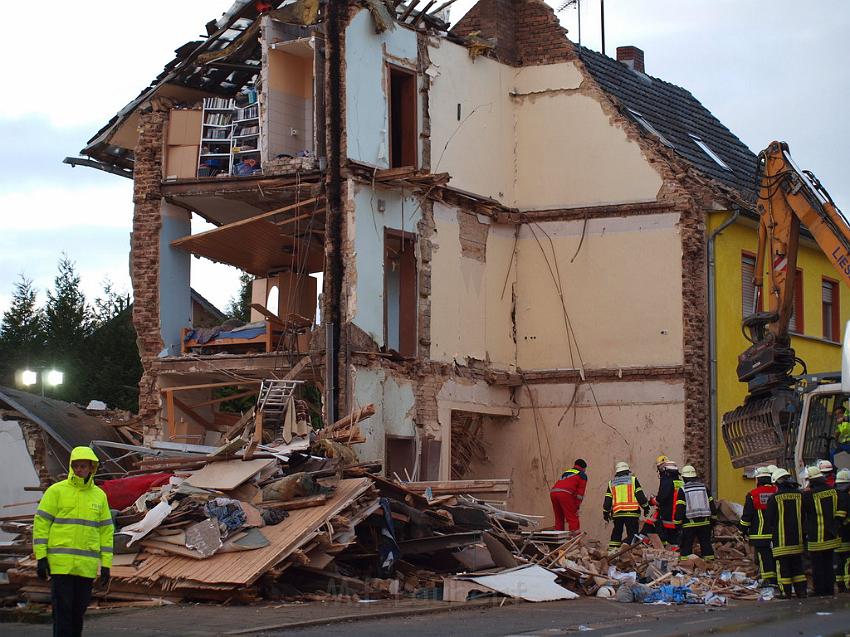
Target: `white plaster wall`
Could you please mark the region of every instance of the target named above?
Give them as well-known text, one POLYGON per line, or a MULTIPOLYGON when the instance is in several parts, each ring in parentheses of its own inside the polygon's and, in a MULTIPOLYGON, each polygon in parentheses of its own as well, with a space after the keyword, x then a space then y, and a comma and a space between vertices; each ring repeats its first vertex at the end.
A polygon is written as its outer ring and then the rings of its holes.
POLYGON ((541 524, 547 526, 553 523, 549 490, 564 469, 571 467, 576 457, 584 458, 589 463, 587 492, 580 514, 583 529, 588 530, 591 537, 607 542, 612 527, 603 523, 601 512, 607 481, 613 476, 614 464, 621 459, 629 462, 649 497, 657 492, 658 480, 653 461, 661 452, 681 463, 688 461, 683 456, 684 389, 681 382, 643 381, 593 384, 594 399, 588 385, 579 386, 573 409, 569 407, 576 389, 574 384, 531 385, 516 390, 516 398, 521 408, 519 418, 511 420, 487 421, 483 435, 488 457, 487 462, 472 465, 470 478, 511 477, 514 483, 509 505, 511 510, 545 517, 541 524))
MULTIPOLYGON (((491 361, 495 367, 506 369, 514 368, 516 355, 510 316, 515 268, 512 259, 514 232, 512 227, 490 224, 487 236, 486 262, 463 256, 459 237, 458 208, 439 203, 434 204, 435 235, 432 240, 431 345, 430 358, 447 362, 456 361, 462 364, 469 358, 491 361)), ((478 219, 489 224, 490 219, 478 219)))
POLYGON ((583 245, 572 263, 582 237, 583 221, 560 221, 523 225, 517 250, 518 276, 516 314, 518 367, 525 369, 578 368, 580 364, 575 345, 576 341, 585 367, 594 368, 683 364, 682 333, 681 260, 682 256, 677 213, 588 220, 583 245), (571 354, 559 292, 552 276, 558 278, 574 336, 571 354))
POLYGON ((375 404, 376 414, 360 424, 360 429, 368 442, 354 446, 360 459, 364 461, 377 459, 383 461, 385 457, 385 436, 389 435, 413 437, 416 431, 414 420, 415 406, 414 388, 412 383, 403 379, 398 379, 383 369, 357 368, 354 381, 354 396, 356 406, 364 406, 370 403, 375 404))
POLYGON ((431 166, 433 172, 448 172, 452 175, 451 186, 510 204, 513 200, 514 158, 514 121, 509 93, 512 87, 514 70, 509 67, 485 57, 478 57, 473 61, 465 47, 440 39, 435 46, 429 47, 431 85, 429 96, 429 112, 431 120, 431 166), (461 116, 458 120, 458 103, 461 107, 461 116))
MULTIPOLYGON (((34 514, 38 504, 25 504, 21 506, 6 506, 21 503, 30 502, 39 499, 41 494, 37 492, 26 492, 23 487, 38 486, 40 482, 27 449, 19 423, 15 421, 0 421, 0 507, 7 507, 2 509, 5 515, 13 515, 34 514)), ((0 531, 0 540, 11 540, 13 535, 0 531)))
POLYGON ((516 205, 524 210, 544 209, 648 201, 654 201, 662 184, 661 176, 643 157, 637 143, 628 139, 620 126, 613 126, 597 101, 583 94, 556 92, 515 98, 517 123, 516 166, 516 205))
POLYGON ((387 228, 415 233, 421 217, 420 201, 412 196, 403 196, 397 191, 374 189, 366 185, 354 184, 349 193, 353 200, 353 218, 347 218, 348 237, 353 237, 355 262, 346 266, 356 270, 355 290, 349 290, 348 318, 365 331, 380 345, 384 345, 383 313, 384 301, 384 229, 387 228), (384 212, 380 211, 381 199, 384 203, 384 212))
POLYGON ((368 11, 362 8, 354 17, 346 28, 345 39, 345 65, 347 154, 349 158, 382 168, 388 167, 388 121, 386 63, 389 62, 415 71, 417 63, 417 45, 416 32, 399 26, 376 35, 373 21, 368 11))

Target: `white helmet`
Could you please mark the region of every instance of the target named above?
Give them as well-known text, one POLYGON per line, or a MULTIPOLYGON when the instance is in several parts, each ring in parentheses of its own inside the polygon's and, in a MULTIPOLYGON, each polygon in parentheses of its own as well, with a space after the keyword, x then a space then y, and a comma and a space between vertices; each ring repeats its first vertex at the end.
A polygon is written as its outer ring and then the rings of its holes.
POLYGON ((616 463, 615 468, 615 472, 618 473, 624 471, 628 471, 630 470, 630 466, 626 462, 622 461, 616 463))
POLYGON ((850 483, 850 469, 845 468, 838 471, 836 475, 836 484, 841 484, 850 483))
POLYGON ((781 468, 777 468, 771 475, 771 479, 773 483, 777 483, 780 479, 791 476, 787 470, 781 468))
POLYGON ((821 471, 818 466, 811 466, 807 468, 807 478, 810 480, 824 477, 823 476, 821 471))
POLYGON ((833 472, 834 468, 832 464, 829 460, 819 460, 817 465, 821 473, 828 473, 833 472))
POLYGON ((697 473, 695 469, 692 465, 685 465, 682 469, 681 473, 681 477, 686 478, 697 478, 697 473))
POLYGON ((756 478, 766 477, 770 477, 772 473, 769 466, 763 466, 756 469, 754 476, 756 478))

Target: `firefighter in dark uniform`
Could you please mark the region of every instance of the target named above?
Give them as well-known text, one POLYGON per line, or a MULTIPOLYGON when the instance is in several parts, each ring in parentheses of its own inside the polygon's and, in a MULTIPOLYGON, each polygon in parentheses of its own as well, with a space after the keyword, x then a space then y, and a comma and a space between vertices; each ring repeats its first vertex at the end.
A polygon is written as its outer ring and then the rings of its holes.
POLYGON ((840 540, 837 534, 838 495, 835 489, 830 487, 817 466, 810 466, 808 470, 810 489, 802 494, 803 525, 811 563, 814 594, 818 596, 833 596, 835 591, 834 551, 840 547, 840 540))
POLYGON ((603 505, 603 517, 607 523, 613 519, 614 525, 608 547, 610 552, 614 551, 622 545, 622 534, 626 531, 626 543, 631 544, 637 534, 641 509, 646 515, 649 510, 648 500, 637 478, 631 474, 629 465, 625 462, 618 462, 615 467, 615 477, 609 481, 603 505))
POLYGON ((838 495, 838 511, 836 515, 840 523, 839 532, 840 544, 836 552, 837 561, 836 576, 839 592, 850 591, 850 469, 842 469, 836 473, 836 488, 838 495))
POLYGON ((698 478, 695 468, 689 464, 682 468, 681 475, 684 481, 683 490, 685 497, 684 515, 682 519, 682 531, 680 549, 680 560, 685 560, 692 552, 695 539, 700 542, 700 554, 703 560, 712 562, 715 558, 712 543, 712 529, 717 517, 714 500, 707 488, 698 478))
POLYGON ((786 470, 780 468, 773 472, 772 481, 777 487, 777 492, 769 499, 765 515, 766 520, 765 525, 772 538, 773 555, 777 563, 777 577, 781 590, 785 597, 791 597, 793 591, 800 598, 807 597, 807 583, 803 568, 802 494, 798 485, 786 470))
POLYGON ((771 535, 765 527, 765 514, 770 497, 777 492, 777 487, 771 483, 771 476, 769 467, 760 467, 755 474, 757 486, 748 493, 746 497, 740 525, 742 532, 748 539, 755 552, 755 560, 759 570, 759 578, 762 586, 776 586, 776 569, 771 547, 771 535))
MULTIPOLYGON (((664 456, 665 460, 658 465, 660 479, 658 492, 655 498, 657 510, 657 519, 654 524, 667 549, 677 551, 680 540, 681 523, 685 502, 682 488, 684 484, 679 474, 677 465, 664 456)), ((659 457, 659 461, 663 458, 659 457)))

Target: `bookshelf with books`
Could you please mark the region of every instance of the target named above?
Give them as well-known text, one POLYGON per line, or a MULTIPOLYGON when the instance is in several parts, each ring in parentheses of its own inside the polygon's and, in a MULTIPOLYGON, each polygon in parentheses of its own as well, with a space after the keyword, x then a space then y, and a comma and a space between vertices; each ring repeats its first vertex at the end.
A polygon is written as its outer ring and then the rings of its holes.
POLYGON ((203 104, 201 140, 199 155, 197 177, 211 177, 231 174, 231 150, 235 101, 227 98, 204 98, 203 104))
POLYGON ((249 95, 250 103, 235 107, 233 114, 233 130, 231 140, 231 174, 238 176, 247 176, 260 173, 260 140, 259 107, 255 95, 249 95))

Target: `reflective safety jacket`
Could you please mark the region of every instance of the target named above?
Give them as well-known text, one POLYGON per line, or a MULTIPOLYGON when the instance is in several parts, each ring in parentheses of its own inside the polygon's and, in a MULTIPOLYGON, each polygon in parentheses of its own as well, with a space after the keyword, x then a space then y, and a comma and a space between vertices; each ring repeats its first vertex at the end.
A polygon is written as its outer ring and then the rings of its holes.
POLYGON ((71 462, 79 460, 93 460, 96 468, 86 480, 76 476, 70 468, 68 478, 49 487, 45 492, 40 502, 34 518, 33 535, 33 546, 36 559, 47 557, 51 575, 74 575, 93 579, 97 577, 99 564, 111 568, 113 552, 113 523, 105 493, 93 483, 98 460, 93 451, 87 447, 75 447, 71 455, 71 462))
POLYGON ((616 517, 640 517, 640 510, 648 511, 648 501, 637 478, 628 472, 622 472, 615 475, 614 479, 609 481, 603 505, 603 512, 616 517))
POLYGON ((838 511, 836 515, 840 522, 839 532, 840 544, 837 550, 841 553, 846 553, 850 552, 850 491, 843 488, 838 491, 838 511))
POLYGON ((746 497, 741 522, 741 527, 748 536, 752 544, 758 546, 769 546, 771 537, 765 526, 765 514, 769 500, 777 491, 777 486, 768 483, 760 484, 749 492, 746 497))
POLYGON ((837 532, 836 515, 838 511, 838 498, 836 490, 828 486, 822 478, 810 481, 811 489, 803 494, 802 508, 804 529, 807 541, 807 547, 809 551, 819 551, 839 548, 840 542, 837 532))
POLYGON ((663 526, 671 529, 681 524, 684 517, 685 499, 683 489, 684 483, 677 470, 666 469, 661 472, 658 493, 655 497, 658 509, 658 516, 663 526))
POLYGON ((777 557, 803 554, 802 496, 795 483, 784 483, 779 486, 776 494, 772 496, 768 502, 765 514, 767 531, 771 534, 773 555, 777 557))
POLYGON ((836 439, 839 444, 846 444, 850 443, 850 422, 844 421, 837 425, 836 430, 836 439))
POLYGON ((686 501, 685 514, 683 521, 683 527, 688 528, 706 526, 711 524, 712 520, 716 519, 716 508, 713 498, 707 488, 704 484, 695 479, 686 481, 683 489, 686 501))
POLYGON ((586 490, 587 480, 586 474, 580 468, 572 468, 564 472, 561 477, 551 490, 551 492, 562 492, 570 494, 576 499, 578 507, 581 503, 584 498, 586 490))

